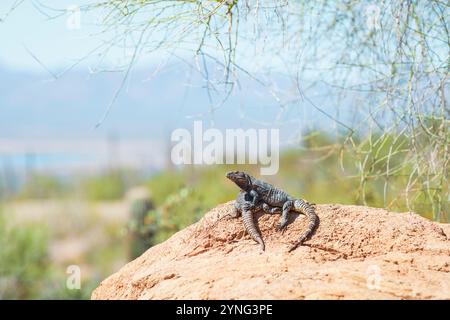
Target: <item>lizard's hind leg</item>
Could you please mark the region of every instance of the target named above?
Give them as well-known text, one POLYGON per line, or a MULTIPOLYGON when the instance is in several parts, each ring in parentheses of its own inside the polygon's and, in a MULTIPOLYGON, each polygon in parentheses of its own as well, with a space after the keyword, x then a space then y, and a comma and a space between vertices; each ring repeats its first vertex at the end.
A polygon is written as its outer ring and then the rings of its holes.
POLYGON ((285 202, 282 209, 282 214, 279 226, 278 227, 279 230, 283 231, 286 229, 288 222, 288 215, 290 211, 294 208, 294 201, 290 200, 289 200, 285 202))
POLYGON ((272 207, 265 203, 263 203, 262 206, 262 208, 265 213, 272 214, 281 214, 282 211, 281 208, 277 207, 272 207))
POLYGON ((244 226, 247 232, 253 240, 260 244, 261 250, 264 251, 265 249, 265 244, 262 238, 255 225, 253 218, 253 214, 252 210, 244 210, 243 212, 242 210, 242 215, 244 226))
POLYGON ((235 207, 239 213, 241 213, 243 221, 244 226, 247 232, 253 240, 260 244, 261 250, 264 251, 265 249, 265 245, 260 233, 257 227, 256 227, 253 215, 256 212, 261 209, 259 204, 257 207, 253 203, 254 198, 252 198, 251 194, 246 192, 241 192, 238 196, 237 200, 235 203, 235 207))

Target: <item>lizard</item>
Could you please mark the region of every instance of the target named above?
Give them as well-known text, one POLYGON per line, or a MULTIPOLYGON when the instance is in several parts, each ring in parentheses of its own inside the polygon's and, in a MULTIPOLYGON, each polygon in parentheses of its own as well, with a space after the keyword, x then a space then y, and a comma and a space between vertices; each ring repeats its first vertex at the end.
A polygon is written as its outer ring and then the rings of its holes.
POLYGON ((258 243, 263 251, 265 250, 265 244, 253 221, 253 214, 262 209, 265 213, 274 214, 281 213, 281 220, 278 229, 285 232, 288 222, 288 215, 290 211, 295 211, 306 215, 309 220, 308 228, 288 251, 293 251, 305 241, 313 232, 319 223, 319 218, 315 212, 313 205, 305 200, 294 198, 284 191, 275 187, 268 183, 257 179, 246 173, 241 171, 233 171, 227 173, 226 177, 235 183, 241 190, 235 202, 236 216, 240 214, 242 215, 244 227, 251 237, 258 243))
POLYGON ((253 214, 257 212, 262 210, 266 213, 274 214, 275 213, 281 213, 281 209, 276 207, 271 207, 264 203, 260 202, 255 206, 253 203, 250 193, 244 191, 240 191, 235 202, 234 207, 235 205, 234 212, 230 215, 234 218, 242 216, 244 226, 247 232, 251 237, 254 240, 260 245, 262 251, 266 250, 265 249, 265 244, 253 220, 253 214))

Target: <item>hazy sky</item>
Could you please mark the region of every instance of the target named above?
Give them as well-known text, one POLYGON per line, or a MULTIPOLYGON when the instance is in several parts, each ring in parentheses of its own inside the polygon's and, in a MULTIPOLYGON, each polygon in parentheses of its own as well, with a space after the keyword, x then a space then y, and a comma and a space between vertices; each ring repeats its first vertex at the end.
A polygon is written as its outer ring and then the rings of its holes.
POLYGON ((14 10, 9 12, 16 0, 1 0, 0 5, 0 17, 3 21, 0 25, 0 38, 2 42, 2 47, 0 51, 0 63, 11 68, 26 70, 43 71, 42 66, 31 56, 30 51, 44 64, 53 70, 57 68, 64 68, 85 55, 98 45, 98 38, 89 36, 99 30, 91 22, 92 17, 87 17, 84 12, 80 12, 80 25, 79 29, 68 21, 70 18, 69 11, 63 12, 75 4, 81 6, 89 1, 58 0, 48 1, 25 1, 14 10), (47 17, 46 14, 52 14, 54 17, 47 17), (57 9, 53 10, 43 5, 57 9))
MULTIPOLYGON (((175 128, 191 128, 194 119, 205 120, 205 126, 213 125, 218 128, 241 128, 280 127, 283 141, 295 140, 300 131, 311 128, 315 122, 327 127, 327 122, 316 120, 324 118, 311 108, 297 106, 281 109, 278 105, 279 101, 278 92, 284 100, 292 99, 289 92, 291 84, 276 75, 271 76, 272 88, 260 87, 251 78, 241 77, 240 87, 221 108, 213 113, 209 113, 210 101, 205 86, 205 79, 188 64, 176 59, 157 73, 158 65, 167 58, 167 52, 162 50, 151 56, 145 56, 130 77, 101 127, 94 130, 95 125, 103 115, 121 84, 124 74, 107 72, 91 74, 99 59, 95 54, 79 64, 77 68, 54 80, 51 74, 58 74, 98 46, 102 38, 96 34, 100 29, 94 25, 96 17, 80 11, 80 28, 74 27, 66 10, 74 5, 81 6, 93 1, 70 1, 66 0, 42 1, 25 1, 12 12, 10 7, 21 1, 1 0, 0 5, 0 37, 2 45, 0 49, 0 161, 2 154, 23 154, 29 151, 45 153, 67 153, 70 148, 61 148, 68 140, 73 148, 72 153, 99 153, 99 147, 81 148, 83 140, 107 142, 109 136, 114 135, 123 140, 146 140, 159 145, 159 150, 148 148, 145 159, 151 160, 152 152, 161 152, 161 147, 170 143, 170 132, 175 128)), ((126 53, 119 49, 110 53, 102 66, 124 64, 126 53)), ((277 55, 272 56, 268 53, 252 58, 253 67, 257 67, 257 57, 263 66, 267 58, 271 64, 276 64, 277 55)), ((221 100, 221 95, 214 97, 215 101, 221 100)), ((126 156, 133 156, 133 151, 128 151, 126 156)), ((222 73, 213 65, 214 72, 222 73)), ((123 145, 141 145, 128 142, 123 145)))
MULTIPOLYGON (((100 29, 95 24, 95 14, 89 14, 81 10, 79 28, 73 28, 69 9, 75 5, 80 7, 93 1, 44 0, 38 1, 24 1, 15 10, 10 11, 16 0, 1 0, 0 5, 0 16, 4 22, 0 24, 0 38, 2 42, 0 53, 0 71, 5 68, 3 80, 8 91, 0 101, 3 105, 3 121, 12 121, 23 115, 20 123, 14 128, 0 129, 0 136, 19 136, 28 135, 31 129, 34 137, 55 135, 54 130, 67 127, 81 136, 86 136, 87 128, 91 129, 107 107, 120 84, 122 76, 110 74, 90 74, 99 59, 95 54, 84 61, 74 70, 55 80, 50 73, 58 74, 98 46, 102 38, 96 34, 100 29), (48 115, 49 120, 54 122, 54 126, 44 126, 43 119, 36 120, 38 114, 48 115), (32 77, 26 74, 31 72, 37 75, 32 77), (34 108, 36 113, 27 111, 34 108)), ((141 64, 133 74, 114 106, 110 121, 104 123, 117 127, 122 125, 125 135, 136 137, 141 132, 151 136, 161 132, 161 126, 177 126, 180 122, 165 120, 169 113, 163 111, 170 109, 171 118, 180 119, 205 113, 208 120, 212 119, 208 111, 210 103, 204 88, 205 82, 199 73, 189 71, 189 66, 179 60, 174 59, 168 67, 152 78, 159 64, 167 59, 167 51, 161 50, 150 56, 139 57, 141 64), (138 125, 145 119, 143 110, 147 110, 147 116, 156 120, 154 126, 145 130, 138 125), (135 119, 131 110, 137 110, 135 119)), ((266 108, 279 99, 265 89, 259 88, 248 78, 243 77, 241 81, 243 86, 227 104, 225 110, 219 110, 216 125, 230 125, 231 120, 237 127, 246 125, 232 119, 242 117, 244 107, 250 110, 248 114, 252 120, 269 123, 277 116, 278 108, 266 108), (263 107, 265 111, 261 113, 257 107, 263 107)), ((123 61, 125 55, 122 49, 109 52, 105 65, 117 65, 123 61)), ((253 121, 246 124, 256 126, 253 121)), ((292 117, 292 113, 286 116, 292 117)))
MULTIPOLYGON (((5 65, 11 68, 32 71, 43 71, 43 67, 37 62, 36 58, 52 71, 65 69, 79 59, 87 55, 100 45, 102 41, 107 41, 114 37, 113 33, 99 34, 105 29, 100 26, 102 19, 101 10, 83 10, 85 5, 95 3, 95 1, 80 0, 76 1, 70 0, 1 0, 0 5, 0 38, 2 42, 2 47, 0 51, 0 65, 5 65), (81 8, 79 16, 70 10, 75 7, 81 8), (15 3, 21 3, 12 11, 15 3), (79 18, 79 23, 72 23, 79 18)), ((262 37, 254 41, 244 41, 240 38, 239 63, 250 70, 256 70, 262 66, 277 67, 285 68, 284 62, 280 61, 280 45, 272 35, 272 41, 268 42, 262 37), (276 54, 272 54, 270 46, 276 46, 276 54), (262 50, 263 45, 267 50, 262 50)), ((182 33, 183 45, 179 47, 187 49, 176 51, 177 55, 182 55, 187 51, 190 58, 198 47, 199 39, 195 39, 189 45, 190 37, 201 37, 203 29, 199 28, 196 32, 190 32, 182 33)), ((139 57, 140 66, 161 63, 168 54, 167 50, 159 50, 150 56, 148 53, 139 57)), ((115 65, 123 61, 125 55, 130 55, 129 48, 127 53, 123 48, 117 47, 109 51, 105 63, 115 65)), ((86 67, 93 65, 97 62, 98 56, 93 55, 79 65, 86 67)), ((244 30, 253 30, 252 22, 247 26, 241 21, 240 34, 244 33, 244 30)), ((157 42, 159 36, 158 31, 152 34, 151 41, 157 42)), ((284 57, 293 55, 287 50, 284 57)), ((217 42, 213 42, 209 45, 217 46, 217 42)), ((218 52, 221 60, 223 52, 218 52)), ((290 45, 295 45, 296 39, 290 45)), ((224 32, 228 29, 224 28, 224 32)))

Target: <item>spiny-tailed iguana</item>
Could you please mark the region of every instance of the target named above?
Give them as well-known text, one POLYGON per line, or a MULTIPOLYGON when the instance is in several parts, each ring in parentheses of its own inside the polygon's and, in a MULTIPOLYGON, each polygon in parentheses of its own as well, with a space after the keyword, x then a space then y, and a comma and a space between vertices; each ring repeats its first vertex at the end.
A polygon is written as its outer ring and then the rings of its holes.
POLYGON ((253 214, 260 210, 270 214, 281 213, 281 220, 278 229, 284 231, 288 223, 288 215, 291 210, 305 214, 309 220, 308 228, 301 236, 297 242, 289 249, 289 252, 295 249, 305 241, 312 233, 319 223, 319 219, 312 205, 303 199, 297 199, 291 196, 284 191, 273 186, 263 181, 257 179, 242 171, 234 171, 227 174, 227 178, 233 182, 242 189, 236 200, 235 207, 238 214, 242 214, 245 229, 254 240, 260 244, 262 250, 265 250, 265 245, 263 240, 255 225, 253 218, 253 214))

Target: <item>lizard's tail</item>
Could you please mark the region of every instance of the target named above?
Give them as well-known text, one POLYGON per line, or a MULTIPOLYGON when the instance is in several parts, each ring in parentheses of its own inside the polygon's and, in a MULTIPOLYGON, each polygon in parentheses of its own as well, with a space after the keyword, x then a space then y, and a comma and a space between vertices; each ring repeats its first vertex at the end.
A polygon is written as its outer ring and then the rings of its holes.
POLYGON ((297 199, 294 203, 294 210, 301 213, 305 214, 308 218, 309 222, 307 230, 303 233, 299 239, 289 250, 289 253, 295 249, 303 243, 313 232, 319 223, 319 218, 316 213, 312 205, 302 199, 297 199))
POLYGON ((265 249, 265 245, 263 240, 260 234, 255 225, 252 212, 249 210, 244 210, 242 213, 243 223, 246 230, 253 240, 260 244, 261 250, 264 251, 265 249))

